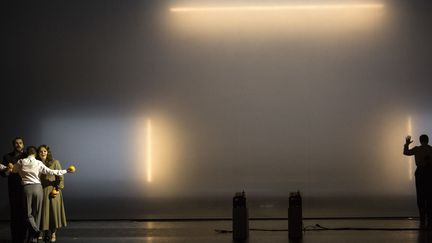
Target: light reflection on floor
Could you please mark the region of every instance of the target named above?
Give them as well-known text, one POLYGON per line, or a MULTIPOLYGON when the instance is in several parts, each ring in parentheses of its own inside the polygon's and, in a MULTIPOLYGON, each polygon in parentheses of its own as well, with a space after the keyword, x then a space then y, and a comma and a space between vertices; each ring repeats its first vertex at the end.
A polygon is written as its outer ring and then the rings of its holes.
MULTIPOLYGON (((216 233, 215 229, 231 229, 231 221, 209 221, 145 222, 123 221, 75 221, 69 223, 69 226, 58 233, 59 242, 152 242, 156 243, 171 242, 188 242, 192 243, 197 242, 232 242, 230 233, 216 233)), ((303 243, 322 242, 348 242, 352 243, 359 242, 416 242, 420 243, 427 242, 431 239, 431 233, 422 232, 414 230, 406 231, 399 231, 309 231, 304 234, 303 243)), ((394 219, 390 220, 304 220, 304 225, 309 226, 317 224, 327 227, 370 227, 391 228, 416 228, 418 224, 418 220, 400 219, 394 219)), ((248 243, 285 242, 289 242, 288 233, 283 231, 273 232, 251 231, 248 243)), ((250 221, 250 228, 273 229, 287 229, 287 221, 283 220, 267 220, 265 221, 250 221)), ((7 222, 2 222, 0 225, 0 242, 8 243, 9 228, 7 222)))

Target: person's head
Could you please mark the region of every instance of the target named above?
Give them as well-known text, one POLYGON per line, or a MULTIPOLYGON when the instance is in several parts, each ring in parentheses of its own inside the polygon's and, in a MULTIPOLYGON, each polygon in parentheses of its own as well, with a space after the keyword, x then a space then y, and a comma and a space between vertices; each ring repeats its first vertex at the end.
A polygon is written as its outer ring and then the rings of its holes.
POLYGON ((427 145, 429 141, 429 139, 427 135, 423 134, 424 135, 421 135, 419 139, 421 144, 423 145, 427 145))
POLYGON ((37 151, 36 147, 32 146, 28 146, 26 151, 28 156, 32 156, 30 155, 36 156, 37 152, 37 151))
POLYGON ((49 146, 48 146, 44 144, 38 147, 37 152, 38 158, 42 161, 52 161, 53 159, 52 154, 50 150, 49 146))
POLYGON ((24 152, 24 139, 21 137, 17 137, 12 140, 12 145, 14 149, 14 151, 19 152, 24 152))

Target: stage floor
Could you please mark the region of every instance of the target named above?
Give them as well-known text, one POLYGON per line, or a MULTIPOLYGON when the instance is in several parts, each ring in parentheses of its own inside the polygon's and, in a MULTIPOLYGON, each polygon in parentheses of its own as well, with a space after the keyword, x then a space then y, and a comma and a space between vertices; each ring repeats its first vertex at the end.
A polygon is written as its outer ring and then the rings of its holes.
MULTIPOLYGON (((128 221, 74 221, 69 223, 68 227, 58 231, 58 242, 87 242, 140 242, 163 243, 167 242, 174 243, 195 243, 232 242, 232 233, 219 233, 215 230, 231 230, 231 221, 156 221, 150 222, 128 221)), ((432 232, 415 230, 418 225, 418 221, 413 219, 354 219, 346 220, 338 219, 336 220, 304 220, 304 226, 309 229, 313 229, 316 224, 329 228, 359 228, 359 230, 340 230, 306 231, 301 242, 306 243, 327 242, 338 243, 347 242, 351 243, 394 242, 406 243, 411 242, 432 242, 432 232), (369 230, 371 228, 379 228, 382 230, 369 230)), ((289 242, 288 231, 250 231, 249 243, 266 243, 289 242)), ((287 229, 287 220, 250 220, 250 229, 279 230, 287 229)), ((10 242, 8 222, 0 222, 0 242, 5 243, 10 242)))

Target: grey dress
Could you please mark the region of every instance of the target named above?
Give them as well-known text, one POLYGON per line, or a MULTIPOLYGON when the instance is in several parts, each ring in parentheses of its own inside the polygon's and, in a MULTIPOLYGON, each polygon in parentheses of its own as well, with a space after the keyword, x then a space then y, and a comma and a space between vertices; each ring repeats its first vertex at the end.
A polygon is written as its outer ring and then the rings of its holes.
MULTIPOLYGON (((60 190, 64 188, 64 177, 62 176, 41 175, 40 179, 42 184, 44 197, 42 207, 42 215, 40 227, 40 230, 52 230, 67 226, 64 204, 62 194, 62 190, 60 190), (49 195, 56 186, 59 190, 59 194, 53 198, 49 195)), ((49 162, 45 161, 44 164, 49 168, 55 170, 62 170, 61 166, 58 160, 54 160, 49 162)))

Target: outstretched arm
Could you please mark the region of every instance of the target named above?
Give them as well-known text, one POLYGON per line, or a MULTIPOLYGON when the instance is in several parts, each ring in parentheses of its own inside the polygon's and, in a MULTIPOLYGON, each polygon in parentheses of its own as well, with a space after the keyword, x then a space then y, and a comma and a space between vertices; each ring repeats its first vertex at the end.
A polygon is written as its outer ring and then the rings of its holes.
POLYGON ((409 149, 409 143, 410 145, 413 141, 411 140, 411 136, 407 136, 405 140, 404 148, 403 153, 405 155, 409 156, 414 155, 414 149, 409 149))
POLYGON ((9 167, 4 166, 6 165, 0 164, 0 170, 2 170, 2 171, 8 168, 9 167))
POLYGON ((52 175, 61 176, 69 172, 66 171, 68 170, 52 170, 47 167, 41 162, 39 162, 39 166, 40 170, 39 168, 40 173, 45 174, 52 175))

